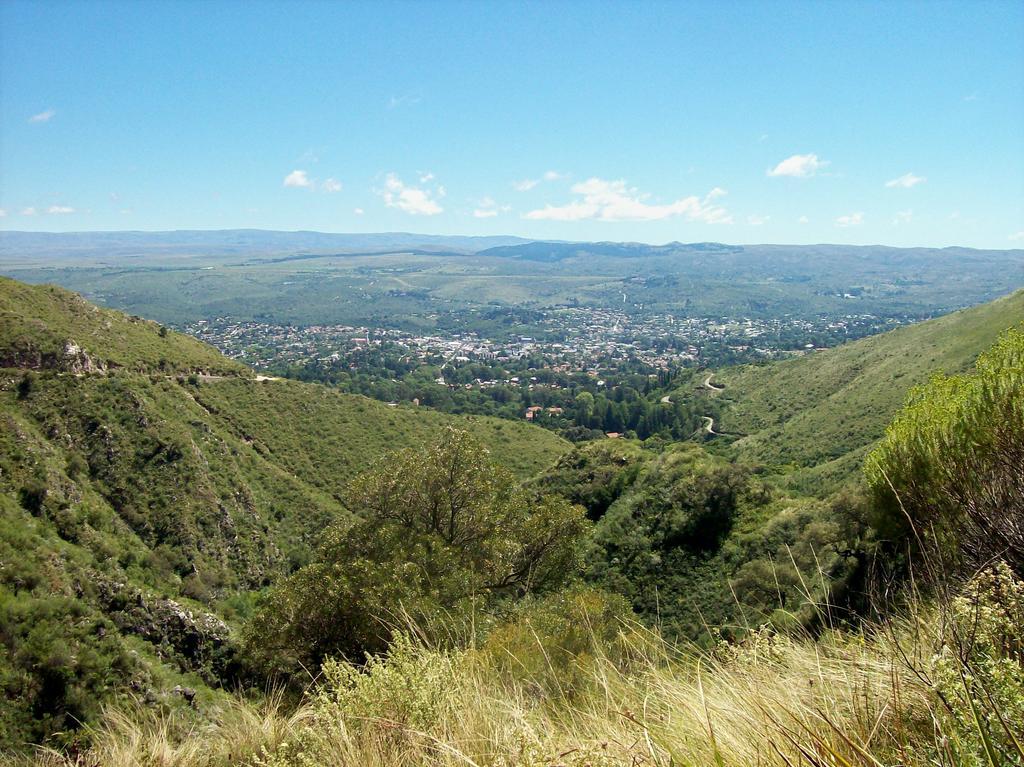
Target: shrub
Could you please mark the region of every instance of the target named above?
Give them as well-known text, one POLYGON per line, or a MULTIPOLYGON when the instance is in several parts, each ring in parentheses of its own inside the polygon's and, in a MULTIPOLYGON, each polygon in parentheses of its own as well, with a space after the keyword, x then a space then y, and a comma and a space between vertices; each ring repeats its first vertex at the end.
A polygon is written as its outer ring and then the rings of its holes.
POLYGON ((48 493, 48 487, 44 477, 37 477, 29 480, 19 489, 19 501, 22 507, 35 515, 42 513, 48 493))
POLYGON ((37 377, 36 373, 32 371, 26 371, 17 384, 17 395, 18 399, 23 400, 28 398, 36 387, 37 377))
POLYGON ((865 469, 879 508, 875 523, 882 537, 899 545, 908 545, 912 555, 930 562, 932 578, 939 581, 950 567, 976 568, 996 558, 1004 559, 1019 576, 1024 572, 1024 426, 1024 331, 1011 330, 991 349, 978 359, 974 373, 956 377, 937 376, 927 385, 913 391, 906 406, 889 427, 884 440, 869 456, 865 469))
POLYGON ((1021 633, 1024 622, 1024 582, 1016 578, 1005 563, 999 562, 985 569, 972 578, 950 604, 948 638, 940 651, 932 660, 931 672, 936 690, 946 704, 946 713, 954 721, 947 727, 961 735, 949 744, 963 764, 1020 764, 1024 754, 1019 749, 1024 740, 1024 637, 1021 633))
POLYGON ((508 619, 493 628, 476 657, 506 681, 518 683, 541 697, 570 698, 587 689, 595 680, 595 667, 599 660, 621 661, 625 648, 619 641, 623 628, 633 617, 628 602, 620 596, 585 586, 575 586, 539 599, 528 599, 517 605, 508 619))
POLYGON ((431 445, 394 454, 352 483, 348 505, 361 519, 353 526, 337 526, 327 532, 317 558, 267 595, 248 631, 248 642, 257 661, 272 671, 283 671, 298 662, 311 669, 333 654, 353 660, 385 650, 396 627, 411 623, 436 640, 461 631, 479 608, 489 609, 504 599, 557 587, 581 567, 580 544, 587 525, 582 510, 557 496, 537 496, 517 488, 510 474, 489 462, 486 450, 466 433, 448 428, 431 445))

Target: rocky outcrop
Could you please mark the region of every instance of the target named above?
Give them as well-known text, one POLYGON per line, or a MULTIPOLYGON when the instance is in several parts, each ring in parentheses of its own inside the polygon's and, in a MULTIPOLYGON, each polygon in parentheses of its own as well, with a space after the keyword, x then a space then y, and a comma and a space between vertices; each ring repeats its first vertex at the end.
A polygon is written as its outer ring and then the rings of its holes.
POLYGON ((14 368, 32 370, 51 370, 76 374, 105 372, 108 368, 104 361, 95 359, 73 340, 67 340, 60 352, 43 351, 30 342, 16 343, 0 350, 0 368, 14 368))
POLYGON ((188 609, 174 600, 146 594, 133 586, 102 576, 97 576, 98 593, 103 610, 123 633, 137 635, 156 646, 159 655, 166 660, 175 661, 182 670, 196 672, 212 683, 232 676, 235 671, 237 650, 232 640, 229 627, 215 615, 188 609))
POLYGON ((73 341, 69 340, 64 344, 63 355, 60 361, 61 369, 65 372, 77 373, 104 372, 107 366, 103 361, 94 360, 86 351, 73 341))

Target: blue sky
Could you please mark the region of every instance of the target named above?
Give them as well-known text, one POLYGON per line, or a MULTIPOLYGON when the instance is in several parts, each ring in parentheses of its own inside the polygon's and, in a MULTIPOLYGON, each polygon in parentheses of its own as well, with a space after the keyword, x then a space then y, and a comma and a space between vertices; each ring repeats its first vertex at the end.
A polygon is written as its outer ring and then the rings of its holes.
POLYGON ((1024 247, 1024 2, 582 3, 23 2, 4 0, 0 11, 0 228, 30 230, 254 228, 489 234, 588 240, 883 243, 897 245, 1024 247))

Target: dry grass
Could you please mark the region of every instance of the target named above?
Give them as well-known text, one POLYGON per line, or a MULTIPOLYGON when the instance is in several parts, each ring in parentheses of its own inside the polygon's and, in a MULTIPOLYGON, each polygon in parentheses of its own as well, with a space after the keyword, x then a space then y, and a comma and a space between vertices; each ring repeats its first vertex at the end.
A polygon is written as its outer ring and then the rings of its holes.
POLYGON ((372 658, 362 667, 329 661, 299 707, 290 709, 274 694, 255 704, 238 699, 205 714, 202 726, 146 709, 110 711, 87 752, 73 755, 41 750, 24 763, 40 767, 219 767, 229 765, 260 767, 413 767, 704 767, 1024 767, 1024 583, 999 562, 978 575, 936 609, 913 600, 904 616, 851 631, 826 630, 818 636, 789 637, 761 628, 739 645, 722 643, 711 653, 674 645, 637 623, 611 624, 612 633, 584 618, 580 630, 595 641, 568 654, 536 631, 532 618, 511 625, 527 642, 493 639, 469 650, 438 650, 400 633, 387 657, 372 658))
POLYGON ((211 724, 182 731, 180 723, 150 712, 110 712, 90 751, 75 758, 42 751, 34 758, 37 766, 100 765, 114 767, 250 765, 344 765, 352 767, 566 765, 714 765, 718 767, 812 765, 994 765, 959 748, 960 733, 923 672, 908 657, 933 658, 943 640, 931 619, 858 634, 830 633, 813 641, 756 633, 747 644, 704 655, 676 648, 637 626, 626 627, 617 651, 579 658, 586 683, 574 690, 545 689, 544 681, 497 672, 488 649, 443 653, 401 642, 390 658, 358 671, 339 664, 325 669, 325 682, 298 710, 288 711, 274 697, 260 705, 238 701, 210 714, 211 724))

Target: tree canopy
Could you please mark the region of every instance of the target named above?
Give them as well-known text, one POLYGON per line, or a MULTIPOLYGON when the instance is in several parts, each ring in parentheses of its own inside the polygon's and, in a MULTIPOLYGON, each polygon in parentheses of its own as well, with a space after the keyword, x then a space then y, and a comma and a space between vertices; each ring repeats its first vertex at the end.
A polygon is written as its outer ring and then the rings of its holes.
POLYGON ((412 621, 419 630, 443 635, 475 610, 491 610, 504 599, 545 590, 563 584, 580 567, 580 544, 588 525, 583 510, 558 496, 534 494, 518 487, 510 473, 491 462, 487 450, 467 433, 448 427, 430 444, 393 453, 352 483, 347 503, 359 519, 353 524, 340 524, 326 530, 317 558, 268 594, 249 630, 248 642, 256 657, 315 666, 333 654, 358 659, 366 653, 385 650, 395 628, 412 621))

